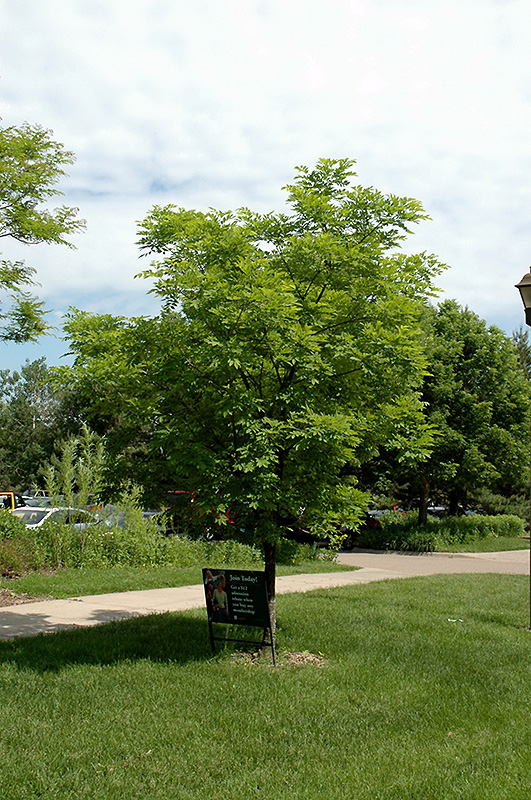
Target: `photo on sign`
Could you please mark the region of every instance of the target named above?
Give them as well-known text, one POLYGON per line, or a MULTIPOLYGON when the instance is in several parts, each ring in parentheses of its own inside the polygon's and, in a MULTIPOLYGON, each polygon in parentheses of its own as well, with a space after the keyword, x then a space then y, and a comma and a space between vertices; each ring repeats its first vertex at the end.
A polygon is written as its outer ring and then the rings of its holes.
POLYGON ((228 579, 225 570, 216 571, 204 570, 204 583, 208 617, 211 622, 231 623, 228 596, 228 579))
POLYGON ((267 595, 265 584, 265 573, 261 571, 204 568, 202 572, 204 585, 208 618, 210 623, 227 623, 248 626, 254 626, 266 628, 270 627, 270 622, 267 595))

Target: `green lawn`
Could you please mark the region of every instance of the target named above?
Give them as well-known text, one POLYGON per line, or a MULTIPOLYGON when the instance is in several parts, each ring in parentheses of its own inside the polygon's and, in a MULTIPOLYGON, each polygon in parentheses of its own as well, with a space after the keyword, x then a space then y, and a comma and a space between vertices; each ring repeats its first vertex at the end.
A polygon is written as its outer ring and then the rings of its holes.
POLYGON ((37 798, 132 800, 140 799, 285 800, 525 800, 531 791, 531 634, 528 630, 529 579, 523 576, 457 575, 382 582, 278 597, 278 654, 307 651, 324 657, 324 667, 235 661, 228 650, 211 658, 205 615, 202 611, 146 617, 100 627, 0 643, 0 790, 10 800, 37 798))
MULTIPOLYGON (((0 579, 0 586, 16 593, 25 593, 35 597, 63 598, 82 595, 87 595, 198 584, 202 582, 201 567, 148 566, 148 567, 128 567, 64 569, 48 575, 37 573, 33 573, 18 579, 0 579)), ((329 560, 315 560, 302 563, 296 566, 277 566, 277 575, 316 573, 335 571, 345 571, 356 568, 337 564, 329 560)), ((248 564, 241 568, 259 569, 259 567, 248 564)))

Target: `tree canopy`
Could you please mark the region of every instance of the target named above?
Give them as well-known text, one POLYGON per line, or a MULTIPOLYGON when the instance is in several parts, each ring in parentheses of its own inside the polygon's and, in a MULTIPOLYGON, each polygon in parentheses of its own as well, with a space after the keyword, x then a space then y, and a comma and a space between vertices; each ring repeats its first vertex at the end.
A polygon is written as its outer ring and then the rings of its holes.
MULTIPOLYGON (((57 188, 58 181, 66 174, 63 168, 75 160, 73 154, 52 138, 52 132, 41 127, 25 123, 21 126, 0 129, 0 238, 10 238, 24 244, 57 243, 72 247, 66 236, 83 228, 85 223, 77 217, 78 209, 63 205, 51 210, 44 205, 51 197, 62 194, 57 188)), ((0 311, 0 339, 21 342, 35 339, 48 328, 45 322, 43 303, 31 294, 36 270, 21 261, 11 261, 0 258, 0 287, 9 304, 6 311, 0 311)))
POLYGON ((44 358, 31 362, 27 361, 19 371, 0 370, 0 425, 2 432, 0 443, 0 479, 3 489, 22 489, 39 482, 39 469, 50 457, 53 452, 55 442, 66 434, 61 405, 62 394, 54 390, 49 379, 49 371, 44 358))
POLYGON ((287 186, 289 213, 258 214, 246 209, 230 212, 184 210, 174 206, 154 207, 139 227, 139 242, 142 252, 157 259, 144 273, 161 301, 161 313, 153 319, 126 319, 71 311, 65 329, 75 361, 73 366, 57 373, 86 397, 90 422, 105 428, 117 473, 131 475, 153 491, 187 488, 204 510, 237 511, 243 523, 237 528, 265 547, 267 564, 273 562, 281 515, 305 513, 316 527, 355 520, 365 499, 351 479, 352 466, 367 458, 380 443, 392 440, 406 458, 418 458, 429 445, 429 431, 424 424, 419 391, 425 364, 418 320, 440 266, 435 257, 425 254, 407 256, 398 250, 411 225, 426 217, 419 202, 354 185, 353 161, 320 160, 314 169, 299 167, 293 184, 287 186))
POLYGON ((424 496, 431 491, 441 492, 448 500, 451 513, 456 513, 458 504, 465 505, 470 495, 484 487, 502 492, 516 491, 529 482, 529 427, 530 399, 529 384, 520 365, 514 343, 497 326, 489 326, 468 308, 461 308, 455 300, 448 300, 428 312, 425 318, 429 353, 429 373, 424 380, 423 395, 428 417, 437 431, 430 458, 419 467, 424 496))

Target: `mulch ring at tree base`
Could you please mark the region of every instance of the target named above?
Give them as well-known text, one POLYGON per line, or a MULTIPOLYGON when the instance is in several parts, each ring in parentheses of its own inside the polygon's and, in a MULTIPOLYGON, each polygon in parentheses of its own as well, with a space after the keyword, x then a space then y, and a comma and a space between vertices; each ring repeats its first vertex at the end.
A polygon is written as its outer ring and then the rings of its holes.
POLYGON ((50 598, 33 597, 26 594, 18 594, 9 590, 4 588, 0 588, 0 607, 17 605, 35 602, 50 598))
MULTIPOLYGON (((321 668, 325 666, 325 660, 323 656, 307 652, 286 652, 281 654, 277 654, 277 664, 280 666, 294 666, 299 667, 309 665, 321 668)), ((232 654, 231 661, 237 664, 257 664, 265 662, 272 666, 271 654, 267 652, 265 654, 259 651, 243 652, 232 654)))

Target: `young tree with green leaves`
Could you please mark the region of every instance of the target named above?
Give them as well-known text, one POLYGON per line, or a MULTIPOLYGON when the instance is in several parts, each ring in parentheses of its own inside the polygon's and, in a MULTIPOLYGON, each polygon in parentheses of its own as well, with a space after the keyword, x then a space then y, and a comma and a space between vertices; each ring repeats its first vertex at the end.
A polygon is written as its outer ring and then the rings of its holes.
MULTIPOLYGON (((0 238, 10 238, 24 244, 56 243, 74 247, 65 237, 85 227, 85 222, 77 217, 78 208, 63 206, 51 210, 45 205, 52 197, 62 194, 57 188, 57 183, 65 174, 64 166, 74 162, 74 155, 61 144, 52 139, 52 132, 41 127, 25 123, 20 126, 0 129, 0 238)), ((34 340, 47 329, 44 317, 43 302, 31 295, 31 288, 35 286, 34 277, 36 270, 21 261, 11 261, 0 258, 0 287, 10 306, 6 311, 0 311, 0 339, 6 341, 24 342, 34 340)))
POLYGON ((350 478, 352 467, 371 455, 379 443, 393 441, 408 460, 426 453, 431 438, 423 420, 419 391, 425 362, 419 331, 418 317, 441 265, 429 254, 406 256, 398 250, 411 225, 425 217, 419 202, 354 185, 353 161, 320 160, 314 169, 299 167, 294 183, 287 186, 289 214, 258 214, 244 208, 234 213, 188 211, 171 206, 153 208, 140 227, 140 248, 157 261, 142 275, 154 282, 153 292, 161 299, 161 312, 155 319, 123 319, 71 311, 65 329, 75 363, 57 373, 86 398, 88 415, 105 427, 116 470, 154 491, 184 488, 194 493, 198 509, 217 512, 221 522, 227 509, 238 514, 231 533, 251 539, 263 548, 270 596, 274 608, 275 552, 286 514, 296 519, 303 509, 311 527, 334 531, 333 523, 355 523, 367 499, 350 478))
POLYGON ((88 428, 87 424, 82 424, 79 434, 70 436, 62 441, 56 443, 56 452, 52 454, 49 461, 42 469, 45 488, 49 496, 57 503, 61 499, 63 503, 71 507, 86 508, 92 503, 99 503, 104 485, 104 478, 106 455, 104 440, 88 428))

